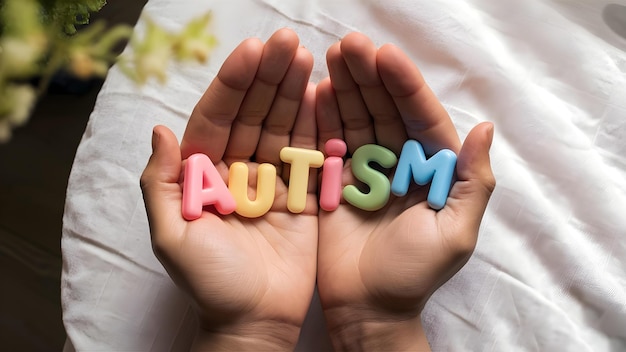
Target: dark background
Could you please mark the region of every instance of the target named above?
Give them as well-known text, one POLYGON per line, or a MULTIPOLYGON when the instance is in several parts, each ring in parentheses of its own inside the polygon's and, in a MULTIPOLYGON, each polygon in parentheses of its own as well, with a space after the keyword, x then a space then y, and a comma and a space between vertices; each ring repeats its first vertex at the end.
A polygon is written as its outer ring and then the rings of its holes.
MULTIPOLYGON (((15 131, 11 141, 0 146, 0 349, 7 351, 61 351, 66 337, 62 321, 62 314, 60 298, 60 284, 62 261, 60 244, 63 212, 67 182, 76 150, 103 81, 80 82, 74 85, 58 81, 37 104, 28 123, 15 131)), ((118 23, 134 24, 147 0, 110 0, 100 12, 92 15, 92 23, 101 18, 111 25, 118 23)))

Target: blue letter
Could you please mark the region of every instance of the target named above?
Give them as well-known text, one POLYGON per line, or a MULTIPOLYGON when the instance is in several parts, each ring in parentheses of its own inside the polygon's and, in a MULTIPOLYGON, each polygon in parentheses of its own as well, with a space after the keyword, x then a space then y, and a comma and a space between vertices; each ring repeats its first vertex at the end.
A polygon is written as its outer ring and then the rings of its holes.
POLYGON ((455 153, 448 149, 444 149, 438 152, 427 160, 423 149, 420 143, 414 140, 408 140, 404 145, 401 153, 391 187, 391 192, 397 196, 405 196, 408 190, 412 174, 413 180, 419 185, 425 185, 432 180, 427 199, 429 206, 433 209, 438 210, 444 207, 448 196, 456 163, 456 157, 455 153))

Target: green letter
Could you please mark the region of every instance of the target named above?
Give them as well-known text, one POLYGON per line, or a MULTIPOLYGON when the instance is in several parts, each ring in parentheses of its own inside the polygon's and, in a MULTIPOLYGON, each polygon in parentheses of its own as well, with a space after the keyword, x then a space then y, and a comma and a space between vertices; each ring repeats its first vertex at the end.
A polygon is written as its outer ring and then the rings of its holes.
POLYGON ((368 185, 370 189, 369 193, 362 193, 355 185, 349 185, 343 188, 343 196, 346 201, 356 207, 364 210, 375 211, 380 209, 385 206, 389 198, 390 190, 390 182, 386 175, 370 167, 369 163, 373 161, 385 168, 391 168, 396 164, 397 158, 392 151, 384 147, 371 144, 360 146, 352 156, 351 166, 353 174, 357 179, 368 185))

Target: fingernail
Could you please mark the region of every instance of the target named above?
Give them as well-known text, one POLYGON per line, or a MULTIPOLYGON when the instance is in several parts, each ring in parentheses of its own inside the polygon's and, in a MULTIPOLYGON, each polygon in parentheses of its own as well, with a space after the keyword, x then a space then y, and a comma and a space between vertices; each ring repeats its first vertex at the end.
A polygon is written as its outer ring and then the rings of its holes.
POLYGON ((489 146, 491 147, 493 140, 495 128, 493 123, 491 122, 487 122, 488 126, 486 130, 488 141, 489 139, 489 146))
POLYGON ((153 129, 152 136, 152 141, 151 146, 152 144, 152 151, 153 153, 156 152, 157 147, 160 136, 158 134, 155 129, 153 129))

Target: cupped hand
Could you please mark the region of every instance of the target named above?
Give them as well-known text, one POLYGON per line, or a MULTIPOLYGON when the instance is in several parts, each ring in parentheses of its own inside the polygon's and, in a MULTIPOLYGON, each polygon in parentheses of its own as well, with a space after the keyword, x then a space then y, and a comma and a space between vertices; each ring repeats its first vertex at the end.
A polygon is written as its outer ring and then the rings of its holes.
MULTIPOLYGON (((193 111, 180 146, 171 131, 162 126, 155 127, 153 137, 153 153, 141 179, 141 184, 149 219, 154 252, 176 284, 189 295, 200 318, 201 327, 208 332, 204 347, 214 347, 234 336, 258 342, 276 340, 284 347, 295 343, 313 293, 316 278, 317 224, 316 177, 312 171, 304 212, 295 216, 287 210, 286 169, 279 158, 280 149, 287 146, 316 149, 315 106, 315 86, 308 83, 312 67, 312 55, 300 45, 295 32, 282 28, 265 43, 257 39, 249 39, 241 43, 227 59, 193 111), (234 162, 244 162, 249 168, 250 198, 254 199, 257 167, 261 162, 276 165, 277 173, 275 201, 270 211, 260 218, 245 218, 235 214, 220 215, 206 207, 199 219, 188 222, 181 215, 182 184, 181 173, 185 159, 196 152, 208 155, 226 182, 229 166, 234 162)), ((244 348, 244 345, 221 345, 226 348, 244 348)))
MULTIPOLYGON (((377 212, 363 211, 343 202, 336 211, 329 212, 320 211, 319 218, 318 283, 320 298, 335 345, 339 349, 344 349, 347 336, 355 337, 369 331, 388 342, 399 331, 420 335, 419 315, 430 295, 462 267, 474 249, 482 216, 495 183, 488 155, 494 129, 490 123, 479 124, 471 131, 462 144, 447 113, 425 82, 419 70, 399 48, 388 44, 378 48, 363 34, 351 33, 327 51, 330 78, 319 83, 317 91, 318 149, 323 150, 324 142, 332 138, 345 139, 350 154, 362 145, 372 143, 384 146, 398 154, 407 139, 415 139, 423 145, 428 156, 445 147, 457 153, 456 178, 445 207, 438 211, 430 209, 425 199, 429 188, 413 184, 405 197, 391 196, 386 206, 377 212)), ((379 345, 378 348, 428 348, 415 341, 397 341, 398 345, 379 345)), ((355 184, 348 160, 344 169, 344 184, 355 184)))

